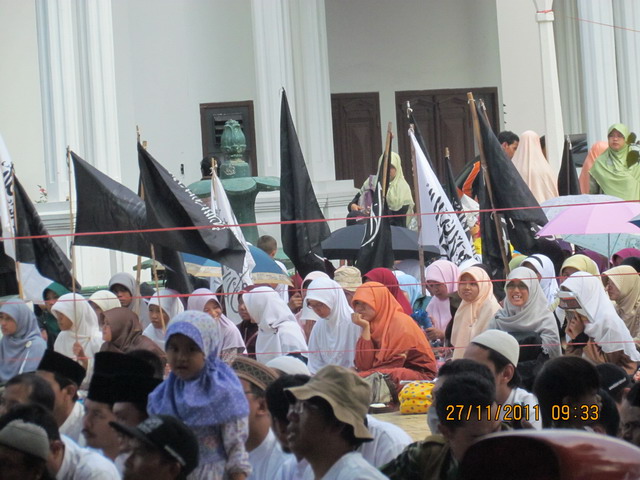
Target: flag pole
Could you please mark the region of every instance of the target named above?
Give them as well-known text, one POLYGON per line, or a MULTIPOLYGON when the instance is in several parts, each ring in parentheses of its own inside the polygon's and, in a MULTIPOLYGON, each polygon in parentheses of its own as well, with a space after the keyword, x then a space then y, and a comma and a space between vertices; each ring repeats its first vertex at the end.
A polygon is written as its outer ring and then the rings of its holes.
MULTIPOLYGON (((422 225, 420 194, 417 167, 416 154, 413 142, 411 142, 411 158, 413 173, 413 178, 415 201, 415 211, 418 228, 418 251, 420 271, 420 276, 421 292, 424 297, 426 294, 426 279, 425 272, 424 249, 421 241, 422 225)), ((412 111, 409 100, 407 103, 407 118, 409 118, 412 111)), ((410 123, 409 127, 412 133, 415 131, 414 123, 410 123)))
MULTIPOLYGON (((478 147, 482 169, 488 194, 493 212, 494 222, 499 242, 500 250, 504 268, 504 279, 508 276, 509 270, 506 250, 502 241, 503 235, 499 213, 495 209, 495 204, 489 170, 488 171, 483 142, 481 135, 478 116, 475 106, 475 101, 472 92, 468 92, 467 96, 472 116, 475 140, 478 147)), ((486 117, 486 109, 484 113, 486 117)), ((486 229, 486 226, 481 227, 486 229)))
MULTIPOLYGON (((74 324, 77 320, 77 302, 75 296, 77 287, 76 284, 76 270, 75 245, 75 237, 71 236, 70 250, 71 262, 72 284, 72 292, 74 296, 73 300, 74 324)), ((69 196, 69 211, 70 233, 74 234, 74 225, 72 187, 71 155, 71 151, 69 146, 67 146, 66 153, 66 158, 68 170, 69 196)), ((84 366, 88 365, 88 359, 78 358, 84 366)), ((75 330, 75 343, 79 343, 78 333, 75 330)))
POLYGON ((15 260, 16 276, 17 281, 18 285, 18 293, 21 300, 25 300, 24 293, 24 288, 22 282, 22 276, 20 270, 20 262, 18 259, 18 243, 16 239, 17 234, 18 216, 16 199, 15 192, 15 171, 12 165, 11 170, 11 179, 13 206, 13 222, 14 228, 13 235, 14 250, 16 258, 15 260))
MULTIPOLYGON (((141 278, 142 260, 142 256, 138 255, 136 265, 136 291, 134 294, 138 300, 135 304, 134 312, 138 317, 140 314, 140 301, 142 301, 141 296, 140 284, 141 278)), ((139 191, 138 193, 141 199, 144 200, 144 189, 140 181, 139 191)), ((140 130, 138 125, 136 125, 136 131, 137 143, 140 143, 140 130)))
POLYGON ((383 159, 383 178, 382 189, 383 197, 385 200, 385 206, 386 204, 386 200, 388 173, 389 168, 391 143, 393 137, 392 130, 392 122, 389 122, 388 125, 385 146, 384 154, 383 159))

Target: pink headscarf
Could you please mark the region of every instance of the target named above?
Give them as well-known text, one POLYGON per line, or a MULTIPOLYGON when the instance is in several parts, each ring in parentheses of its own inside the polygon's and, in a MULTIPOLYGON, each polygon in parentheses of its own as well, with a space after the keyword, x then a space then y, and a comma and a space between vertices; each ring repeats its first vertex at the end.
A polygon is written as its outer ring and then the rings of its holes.
MULTIPOLYGON (((239 330, 232 321, 222 314, 216 320, 220 326, 221 341, 220 352, 234 348, 245 349, 245 345, 239 330)), ((205 288, 201 288, 194 291, 188 299, 187 306, 187 310, 191 310, 200 312, 204 312, 204 308, 209 301, 213 301, 220 306, 220 302, 211 290, 205 288)))
POLYGON ((589 172, 598 157, 608 148, 608 142, 604 141, 598 141, 592 145, 584 161, 579 178, 581 193, 586 194, 590 194, 590 179, 589 172))
MULTIPOLYGON (((425 281, 430 280, 439 283, 443 283, 446 287, 449 294, 456 292, 458 288, 457 282, 459 275, 459 269, 455 264, 447 260, 437 260, 431 264, 426 268, 425 281)), ((434 327, 440 330, 445 330, 452 317, 449 298, 445 300, 438 299, 434 295, 427 306, 426 311, 432 319, 434 327)))
POLYGON ((540 138, 534 131, 526 131, 520 135, 520 142, 512 160, 514 165, 538 202, 541 203, 551 198, 559 196, 557 186, 557 177, 543 153, 541 147, 540 138))

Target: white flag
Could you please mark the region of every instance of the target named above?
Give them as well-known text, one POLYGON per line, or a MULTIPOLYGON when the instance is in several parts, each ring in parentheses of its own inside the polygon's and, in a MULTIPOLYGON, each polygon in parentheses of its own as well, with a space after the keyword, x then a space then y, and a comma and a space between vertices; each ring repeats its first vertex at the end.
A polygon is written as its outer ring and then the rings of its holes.
POLYGON ((434 245, 439 247, 441 254, 446 256, 449 260, 458 265, 467 260, 475 258, 474 251, 457 214, 443 212, 455 212, 441 185, 419 145, 412 131, 409 129, 409 135, 415 151, 420 201, 420 208, 422 228, 419 237, 421 245, 434 245))
MULTIPOLYGON (((244 289, 248 285, 252 285, 251 272, 255 266, 255 262, 243 234, 242 229, 238 226, 233 226, 229 227, 245 250, 245 253, 242 271, 238 272, 222 264, 222 281, 224 292, 238 292, 244 289)), ((237 221, 227 196, 220 179, 213 172, 211 185, 211 208, 226 225, 237 225, 237 221)), ((241 318, 238 311, 238 295, 224 295, 227 317, 237 324, 241 322, 241 318)))

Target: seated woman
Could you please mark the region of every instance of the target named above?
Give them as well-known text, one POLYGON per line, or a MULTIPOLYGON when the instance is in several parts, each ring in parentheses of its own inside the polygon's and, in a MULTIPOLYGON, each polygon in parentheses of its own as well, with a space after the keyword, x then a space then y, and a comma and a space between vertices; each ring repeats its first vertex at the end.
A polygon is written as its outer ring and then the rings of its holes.
POLYGON ((134 277, 130 273, 122 272, 114 275, 109 281, 108 287, 110 291, 116 295, 122 307, 128 308, 137 315, 143 328, 146 328, 150 322, 148 307, 148 303, 140 296, 138 285, 134 277))
POLYGON ((323 367, 329 365, 338 365, 348 368, 354 368, 355 347, 361 332, 360 328, 352 323, 351 318, 353 311, 349 305, 347 299, 341 286, 333 280, 325 278, 320 278, 310 283, 305 302, 320 318, 311 333, 309 344, 309 360, 308 365, 310 372, 314 374, 323 367))
POLYGON ((628 127, 622 124, 614 124, 609 128, 607 137, 608 147, 596 160, 590 171, 590 193, 602 193, 615 196, 625 200, 638 200, 640 196, 640 165, 637 160, 630 163, 630 150, 627 141, 630 135, 628 127))
POLYGON ((0 328, 2 335, 0 342, 0 386, 18 374, 36 371, 47 346, 40 333, 35 315, 23 301, 18 299, 13 299, 0 306, 0 328))
POLYGON ((617 313, 624 322, 628 329, 632 337, 636 340, 640 340, 640 278, 633 267, 626 265, 621 265, 605 271, 602 278, 608 295, 611 300, 615 302, 615 308, 617 313))
POLYGON ((127 353, 134 350, 148 350, 165 360, 165 352, 161 349, 149 338, 142 334, 142 328, 136 315, 128 309, 123 307, 119 307, 102 312, 102 333, 104 342, 100 349, 101 352, 106 351, 121 353, 127 353))
POLYGON ((490 277, 483 268, 473 266, 463 271, 458 280, 458 293, 462 301, 454 317, 451 338, 451 343, 454 348, 453 359, 463 358, 464 353, 472 338, 480 334, 488 328, 489 322, 501 307, 493 294, 493 287, 490 277))
POLYGON ((592 259, 585 255, 581 254, 576 254, 566 259, 561 266, 560 275, 560 283, 564 282, 564 280, 574 273, 579 271, 587 273, 594 276, 599 276, 600 272, 596 263, 592 259))
POLYGON ((530 269, 536 273, 540 282, 540 285, 549 305, 556 303, 556 293, 558 289, 558 284, 556 278, 556 274, 554 265, 550 258, 545 255, 540 254, 536 254, 526 258, 522 263, 521 266, 530 269))
POLYGON ((387 374, 396 386, 396 391, 400 391, 400 380, 430 380, 435 377, 437 370, 435 356, 424 333, 410 316, 406 315, 392 294, 379 282, 367 282, 358 288, 353 298, 354 311, 353 323, 362 328, 361 334, 356 345, 355 365, 360 377, 367 377, 375 373, 387 374))
POLYGON ((162 289, 149 300, 148 311, 150 323, 144 330, 142 334, 151 339, 160 348, 165 351, 165 337, 166 329, 170 322, 175 316, 184 311, 184 307, 180 299, 177 295, 179 295, 177 291, 170 289, 162 289))
POLYGON ((504 302, 504 307, 497 312, 494 318, 490 320, 488 328, 502 330, 509 333, 525 332, 535 332, 540 336, 542 343, 542 351, 551 358, 562 355, 558 326, 552 312, 549 309, 546 298, 541 289, 539 280, 529 268, 519 267, 509 273, 505 288, 506 295, 504 302))
POLYGON ((595 364, 604 363, 613 363, 623 368, 631 375, 635 374, 640 357, 632 337, 622 319, 618 316, 612 303, 608 297, 599 278, 583 272, 575 272, 562 284, 562 290, 559 294, 561 307, 565 309, 568 320, 566 331, 568 343, 566 349, 566 354, 585 358, 595 364))
POLYGON ((393 272, 389 269, 380 267, 372 270, 365 274, 363 278, 364 282, 377 282, 387 287, 389 291, 402 308, 404 313, 408 315, 412 314, 413 310, 407 298, 401 290, 397 279, 393 272))
POLYGON ((429 315, 431 319, 433 327, 426 330, 427 335, 430 341, 440 340, 443 345, 450 342, 450 338, 445 339, 445 333, 460 304, 460 299, 457 293, 458 287, 457 281, 460 273, 457 265, 447 260, 438 260, 427 266, 425 276, 427 287, 432 296, 431 300, 427 306, 426 311, 429 315))
POLYGON ((51 308, 61 296, 70 292, 67 288, 57 282, 53 282, 48 287, 44 289, 43 294, 44 305, 40 306, 41 314, 38 318, 39 324, 41 328, 46 334, 45 340, 49 349, 52 349, 60 330, 55 317, 51 312, 51 308))
POLYGON ((239 330, 233 322, 222 313, 222 307, 217 298, 211 290, 205 288, 201 288, 194 291, 192 295, 188 298, 187 309, 207 313, 219 325, 221 337, 220 356, 226 363, 231 363, 238 354, 246 353, 246 347, 239 330))
POLYGON ((98 290, 89 297, 89 302, 92 307, 96 313, 100 323, 101 321, 101 314, 111 309, 120 308, 121 306, 120 302, 115 294, 108 290, 98 290))
POLYGON ((302 303, 300 310, 295 315, 296 320, 302 329, 304 334, 305 340, 308 343, 312 331, 315 325, 320 319, 320 318, 307 304, 305 299, 308 292, 309 285, 315 280, 321 278, 330 278, 325 272, 319 271, 312 271, 303 279, 300 292, 302 303))
POLYGON ((422 294, 422 289, 420 280, 413 276, 400 271, 396 270, 393 272, 397 279, 400 288, 405 296, 408 300, 413 312, 425 310, 430 300, 430 297, 422 294))
POLYGON ((247 293, 258 286, 248 285, 238 296, 238 312, 242 321, 236 326, 240 333, 242 340, 246 347, 247 353, 249 357, 255 359, 256 342, 258 333, 258 324, 253 323, 244 303, 244 298, 247 293))
MULTIPOLYGON (((400 156, 396 152, 391 152, 390 159, 391 164, 389 173, 390 179, 386 196, 387 210, 386 215, 408 215, 412 214, 415 205, 412 196, 411 190, 403 174, 400 156)), ((354 217, 359 215, 368 216, 373 200, 377 180, 375 175, 370 175, 365 181, 363 185, 352 201, 348 204, 349 217, 354 217)), ((396 226, 407 227, 410 223, 413 217, 409 216, 405 217, 400 216, 389 218, 390 224, 396 226)), ((347 226, 356 222, 354 221, 348 221, 347 226)), ((379 163, 383 160, 383 155, 380 156, 379 163)))
POLYGON ((628 258, 635 257, 640 257, 640 250, 635 248, 625 248, 613 254, 611 258, 611 265, 615 267, 621 265, 624 260, 628 258))
POLYGON ((288 306, 279 294, 270 287, 262 286, 253 289, 249 292, 243 295, 243 301, 252 321, 257 324, 259 329, 256 341, 256 360, 264 364, 270 360, 281 355, 294 352, 306 359, 308 347, 302 330, 288 306))

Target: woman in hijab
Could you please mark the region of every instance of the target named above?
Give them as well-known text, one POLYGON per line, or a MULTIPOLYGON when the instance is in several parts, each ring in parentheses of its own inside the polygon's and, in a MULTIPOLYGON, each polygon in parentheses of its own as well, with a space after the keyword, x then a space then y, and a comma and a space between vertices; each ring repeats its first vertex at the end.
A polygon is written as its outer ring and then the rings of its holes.
POLYGON ((149 313, 147 303, 140 295, 138 286, 134 277, 128 273, 122 272, 114 275, 109 282, 109 290, 116 295, 120 302, 120 306, 128 308, 134 312, 138 317, 143 328, 146 328, 150 322, 149 313))
POLYGON ((256 357, 255 352, 256 346, 256 342, 259 329, 257 324, 253 323, 244 303, 244 299, 248 292, 259 287, 252 285, 248 285, 238 296, 238 312, 242 321, 236 326, 240 332, 241 337, 246 347, 248 356, 254 360, 256 357))
POLYGON ((584 272, 576 272, 563 282, 561 295, 561 305, 566 309, 568 321, 566 354, 584 357, 594 364, 611 363, 620 366, 630 375, 635 375, 640 357, 630 333, 623 321, 616 312, 613 304, 608 297, 599 278, 584 272))
POLYGON ((317 271, 312 271, 303 279, 301 292, 302 302, 302 306, 299 312, 294 315, 296 319, 303 331, 305 337, 305 341, 308 342, 312 331, 316 322, 320 320, 320 318, 306 303, 305 299, 307 294, 307 290, 310 284, 313 281, 320 278, 330 278, 325 272, 317 271))
POLYGON ((608 131, 608 147, 596 160, 589 173, 590 177, 590 193, 602 193, 615 196, 625 200, 638 200, 640 196, 640 162, 634 161, 630 167, 628 164, 629 146, 626 141, 630 134, 628 127, 622 124, 613 124, 608 131))
POLYGON ((590 194, 590 177, 589 173, 596 160, 608 147, 608 143, 605 141, 598 141, 592 145, 584 161, 579 177, 580 190, 582 194, 590 194))
POLYGON ((543 153, 540 142, 540 138, 534 131, 526 131, 520 135, 520 141, 517 149, 512 159, 514 165, 538 202, 541 203, 551 198, 559 197, 557 186, 557 177, 543 153))
POLYGON ((600 272, 595 262, 587 256, 582 254, 577 254, 570 257, 563 262, 560 272, 560 282, 562 283, 568 277, 574 273, 579 271, 587 273, 594 276, 599 276, 600 272))
POLYGON ((294 352, 306 357, 308 348, 302 330, 288 306, 282 299, 279 294, 269 287, 262 286, 251 290, 248 294, 243 295, 245 306, 253 322, 258 324, 259 329, 256 341, 256 360, 264 364, 275 357, 285 354, 294 352))
POLYGON ((3 304, 0 308, 0 328, 2 335, 0 342, 0 384, 4 384, 13 377, 18 374, 36 371, 47 345, 40 335, 36 316, 23 301, 18 299, 13 299, 3 304))
POLYGON ((603 282, 610 299, 615 302, 615 307, 617 314, 621 317, 628 329, 631 335, 635 339, 640 340, 640 278, 633 267, 625 265, 620 265, 604 272, 603 277, 603 282))
POLYGON ((458 287, 459 269, 454 263, 447 260, 438 260, 427 266, 425 275, 427 287, 432 296, 431 300, 427 306, 426 311, 430 316, 433 326, 432 328, 426 330, 429 340, 433 341, 439 340, 445 342, 445 332, 448 326, 455 314, 460 303, 459 297, 457 293, 458 287))
POLYGON ((462 301, 454 317, 451 338, 451 342, 454 348, 453 359, 463 358, 464 353, 472 338, 478 335, 487 329, 490 321, 501 307, 493 294, 493 287, 490 277, 484 269, 474 266, 463 271, 458 280, 458 293, 462 301))
POLYGON ((194 291, 192 295, 188 298, 187 309, 207 313, 213 320, 219 324, 221 337, 220 354, 222 359, 226 362, 230 364, 238 354, 246 353, 245 344, 239 331, 235 324, 223 314, 221 304, 211 290, 205 288, 201 288, 194 291))
POLYGON ((528 257, 521 265, 534 271, 537 275, 540 282, 540 285, 549 305, 556 303, 556 293, 558 289, 558 284, 556 278, 556 272, 552 261, 547 256, 540 254, 536 254, 528 257))
POLYGON ((142 334, 142 328, 136 315, 128 309, 123 307, 119 307, 108 310, 102 314, 103 320, 102 332, 104 342, 100 349, 101 352, 106 351, 121 353, 127 353, 134 350, 147 350, 152 352, 164 359, 165 355, 164 351, 157 346, 152 340, 142 334))
POLYGON ((96 315, 86 299, 78 294, 71 293, 61 296, 52 308, 52 312, 56 317, 61 330, 55 343, 54 350, 59 353, 78 361, 87 371, 87 377, 90 377, 94 355, 99 351, 103 342, 96 315))
POLYGON ((495 317, 490 320, 488 328, 502 330, 509 333, 520 332, 536 332, 542 339, 542 350, 551 358, 562 355, 558 328, 555 318, 549 309, 547 301, 536 275, 529 268, 519 267, 509 273, 505 288, 506 294, 503 308, 496 313, 495 317))
POLYGON ((420 281, 411 275, 396 270, 393 272, 397 279, 400 288, 405 296, 408 300, 413 312, 418 311, 424 311, 429 302, 430 298, 422 294, 422 290, 420 281))
POLYGON ((120 308, 121 306, 120 302, 115 294, 108 290, 99 290, 92 294, 89 298, 89 302, 98 317, 99 322, 101 322, 101 314, 109 310, 116 308, 120 308))
POLYGON ((329 365, 338 365, 348 368, 354 368, 355 347, 362 329, 352 323, 351 319, 353 311, 349 305, 341 286, 333 280, 325 278, 318 278, 311 283, 305 301, 308 305, 320 318, 312 331, 309 343, 309 357, 308 367, 313 375, 323 367, 329 365))
POLYGON ((397 279, 390 269, 379 267, 381 268, 376 268, 368 272, 364 277, 364 282, 377 282, 385 285, 391 294, 400 305, 402 308, 404 313, 408 315, 412 314, 413 310, 406 297, 400 288, 397 279))
POLYGON ((162 289, 150 299, 148 309, 150 323, 144 330, 142 334, 154 341, 157 346, 163 350, 165 346, 165 333, 169 323, 175 316, 184 311, 184 307, 178 295, 177 291, 170 289, 162 289))
POLYGON ((619 266, 625 258, 636 257, 640 257, 640 250, 635 248, 625 248, 613 254, 611 261, 612 266, 619 266))
POLYGON ((376 373, 389 375, 399 393, 401 380, 430 380, 435 377, 437 370, 435 356, 424 333, 411 317, 406 314, 395 298, 383 284, 376 282, 367 282, 358 288, 353 299, 355 313, 352 318, 353 323, 362 329, 356 346, 355 365, 359 375, 364 378, 376 373))
POLYGON ((44 305, 41 309, 42 313, 39 318, 39 323, 41 327, 46 333, 46 339, 48 348, 52 349, 56 339, 60 331, 56 318, 51 312, 51 308, 62 295, 70 293, 68 289, 62 285, 56 282, 52 282, 43 292, 44 305))

